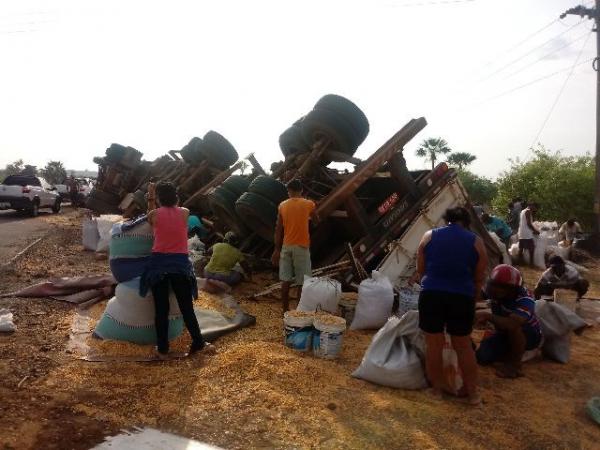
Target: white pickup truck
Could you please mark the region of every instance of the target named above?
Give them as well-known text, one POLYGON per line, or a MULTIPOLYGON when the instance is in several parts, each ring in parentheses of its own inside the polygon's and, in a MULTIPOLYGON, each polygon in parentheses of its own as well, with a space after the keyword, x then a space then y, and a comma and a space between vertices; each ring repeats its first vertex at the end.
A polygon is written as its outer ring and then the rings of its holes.
POLYGON ((19 211, 27 210, 32 217, 37 217, 40 208, 50 208, 54 213, 58 213, 61 208, 61 200, 59 194, 44 179, 36 176, 24 175, 13 175, 7 177, 0 186, 0 210, 7 209, 13 209, 19 211))

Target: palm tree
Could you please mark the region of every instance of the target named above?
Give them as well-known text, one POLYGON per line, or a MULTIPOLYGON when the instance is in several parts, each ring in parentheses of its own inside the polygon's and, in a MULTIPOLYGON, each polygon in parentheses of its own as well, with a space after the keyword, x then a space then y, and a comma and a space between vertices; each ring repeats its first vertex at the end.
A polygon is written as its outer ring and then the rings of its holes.
POLYGON ((457 152, 448 156, 447 161, 450 165, 456 166, 460 170, 469 165, 476 160, 476 156, 466 152, 457 152))
POLYGON ((433 170, 437 161, 441 155, 450 153, 452 150, 448 147, 448 143, 444 139, 437 137, 439 138, 429 138, 424 140, 416 151, 416 154, 418 157, 422 157, 429 161, 431 161, 432 169, 433 170))

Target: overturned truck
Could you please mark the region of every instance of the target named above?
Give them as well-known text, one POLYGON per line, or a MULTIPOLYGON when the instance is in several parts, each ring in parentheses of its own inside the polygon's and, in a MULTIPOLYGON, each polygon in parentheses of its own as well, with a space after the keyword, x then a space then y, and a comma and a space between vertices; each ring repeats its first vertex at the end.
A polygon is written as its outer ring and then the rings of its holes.
MULTIPOLYGON (((425 118, 412 119, 369 157, 364 161, 354 157, 355 151, 368 135, 370 122, 355 104, 341 96, 327 94, 317 102, 312 110, 292 124, 280 137, 278 141, 285 160, 272 164, 271 173, 267 174, 251 154, 248 158, 253 169, 250 175, 234 174, 242 165, 235 150, 222 136, 210 131, 202 140, 195 138, 183 148, 151 163, 144 162, 123 172, 119 197, 120 209, 130 216, 145 209, 144 190, 150 178, 171 180, 179 185, 183 205, 210 219, 220 231, 234 230, 240 237, 242 251, 267 260, 272 251, 278 204, 287 198, 285 183, 299 178, 305 188, 305 195, 316 202, 320 222, 311 229, 313 266, 321 269, 316 273, 333 274, 350 285, 374 269, 382 270, 398 287, 414 271, 414 257, 419 238, 425 230, 441 224, 443 212, 447 207, 462 205, 469 209, 473 217, 473 230, 483 238, 490 256, 490 264, 497 264, 502 254, 470 206, 467 195, 457 178, 456 172, 443 163, 431 171, 409 171, 403 156, 403 147, 427 125, 425 118), (352 166, 351 170, 337 170, 330 167, 330 162, 342 162, 352 166), (206 141, 214 146, 208 151, 202 145, 206 141)), ((114 167, 103 161, 107 175, 114 167)))

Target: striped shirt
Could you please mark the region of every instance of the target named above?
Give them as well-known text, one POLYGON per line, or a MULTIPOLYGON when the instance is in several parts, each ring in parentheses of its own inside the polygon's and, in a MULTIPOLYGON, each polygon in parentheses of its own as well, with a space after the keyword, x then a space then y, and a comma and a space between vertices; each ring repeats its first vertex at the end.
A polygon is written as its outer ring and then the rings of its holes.
POLYGON ((541 333, 541 328, 540 323, 535 313, 535 302, 531 297, 523 296, 513 300, 505 301, 501 302, 495 301, 492 302, 492 313, 499 316, 506 317, 512 314, 515 314, 523 318, 527 321, 523 326, 531 327, 534 330, 541 333))

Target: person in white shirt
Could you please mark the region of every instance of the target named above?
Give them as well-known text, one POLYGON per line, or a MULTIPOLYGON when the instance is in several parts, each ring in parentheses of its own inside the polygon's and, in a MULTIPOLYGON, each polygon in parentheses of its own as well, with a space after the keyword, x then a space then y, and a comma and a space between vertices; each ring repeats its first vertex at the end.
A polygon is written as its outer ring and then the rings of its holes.
POLYGON ((572 290, 577 292, 577 300, 583 297, 587 292, 589 288, 589 281, 581 277, 578 271, 572 267, 566 264, 564 260, 559 256, 555 255, 549 259, 549 268, 543 273, 536 286, 534 292, 535 299, 539 299, 544 295, 553 295, 555 289, 559 288, 562 289, 572 290))
POLYGON ((574 240, 582 234, 582 229, 579 223, 575 219, 571 218, 567 222, 563 223, 559 230, 559 236, 570 246, 572 245, 574 240))
POLYGON ((521 211, 518 230, 519 248, 519 260, 522 261, 524 252, 526 249, 529 253, 530 259, 530 265, 534 267, 534 259, 535 243, 534 236, 540 235, 540 231, 533 225, 533 219, 534 215, 537 211, 538 207, 537 203, 529 203, 528 207, 521 211))

